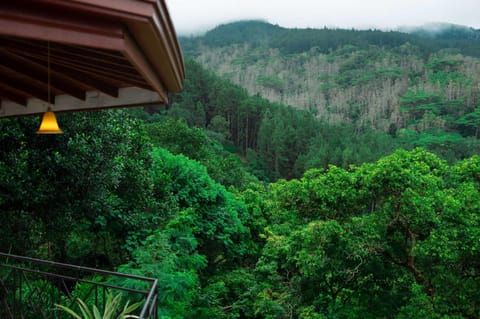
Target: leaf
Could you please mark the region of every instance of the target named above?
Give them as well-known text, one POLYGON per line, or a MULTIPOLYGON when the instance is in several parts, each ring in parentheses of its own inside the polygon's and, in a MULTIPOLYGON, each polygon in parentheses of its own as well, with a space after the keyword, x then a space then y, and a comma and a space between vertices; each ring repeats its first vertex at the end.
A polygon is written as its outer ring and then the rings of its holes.
POLYGON ((55 304, 56 307, 66 312, 72 316, 77 319, 82 319, 82 317, 80 316, 72 310, 69 308, 65 306, 57 304, 55 304))
MULTIPOLYGON (((102 317, 97 307, 95 306, 93 306, 93 310, 94 316, 95 319, 102 319, 102 317)), ((107 319, 110 317, 105 317, 104 315, 103 319, 107 319)))
POLYGON ((88 308, 88 307, 85 303, 85 302, 78 298, 77 301, 79 305, 81 311, 84 318, 93 319, 94 317, 92 313, 88 308))

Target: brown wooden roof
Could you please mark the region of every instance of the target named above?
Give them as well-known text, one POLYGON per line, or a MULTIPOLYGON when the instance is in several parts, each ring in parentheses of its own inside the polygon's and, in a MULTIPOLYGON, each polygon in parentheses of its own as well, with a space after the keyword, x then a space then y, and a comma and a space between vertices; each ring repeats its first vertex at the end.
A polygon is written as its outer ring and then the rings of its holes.
POLYGON ((184 65, 176 35, 165 4, 163 0, 16 0, 0 2, 0 117, 43 113, 48 106, 49 96, 54 111, 72 111, 103 108, 168 103, 168 93, 181 90, 184 77, 184 65))

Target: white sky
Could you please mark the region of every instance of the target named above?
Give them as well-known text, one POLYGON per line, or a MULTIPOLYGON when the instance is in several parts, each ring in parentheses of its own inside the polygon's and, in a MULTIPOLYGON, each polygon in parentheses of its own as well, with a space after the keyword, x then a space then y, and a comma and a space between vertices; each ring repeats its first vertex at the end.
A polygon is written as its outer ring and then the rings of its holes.
POLYGON ((429 23, 444 22, 464 25, 480 29, 480 0, 289 0, 166 0, 168 8, 177 32, 179 35, 203 32, 214 27, 219 24, 245 19, 261 19, 280 26, 301 28, 308 27, 319 28, 328 27, 351 28, 361 29, 368 28, 394 29, 400 26, 419 26, 429 23))

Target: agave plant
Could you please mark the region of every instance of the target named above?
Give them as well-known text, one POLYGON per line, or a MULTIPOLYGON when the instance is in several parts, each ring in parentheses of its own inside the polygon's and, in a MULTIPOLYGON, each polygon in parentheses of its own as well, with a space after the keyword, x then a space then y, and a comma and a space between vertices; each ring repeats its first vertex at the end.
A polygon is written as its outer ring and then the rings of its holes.
POLYGON ((90 310, 85 302, 78 298, 77 301, 81 314, 77 313, 73 310, 65 306, 56 304, 56 307, 66 312, 74 318, 77 319, 119 319, 140 318, 136 315, 130 314, 141 306, 141 302, 130 305, 128 301, 123 305, 123 309, 121 301, 122 297, 121 292, 114 297, 111 291, 107 296, 107 297, 103 314, 102 315, 98 309, 94 304, 90 310))

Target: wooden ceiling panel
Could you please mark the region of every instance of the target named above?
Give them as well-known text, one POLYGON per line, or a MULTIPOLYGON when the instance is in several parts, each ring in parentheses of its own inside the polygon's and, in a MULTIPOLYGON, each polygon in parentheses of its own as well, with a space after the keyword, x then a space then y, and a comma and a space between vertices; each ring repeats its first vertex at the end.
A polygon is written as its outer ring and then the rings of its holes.
POLYGON ((19 105, 23 105, 24 107, 27 103, 27 99, 28 97, 22 94, 17 93, 12 91, 5 87, 3 83, 0 83, 0 97, 2 100, 2 104, 4 100, 8 101, 12 101, 18 104, 19 105))
MULTIPOLYGON (((42 85, 42 88, 46 91, 48 91, 48 69, 47 65, 37 63, 33 61, 8 52, 9 51, 0 50, 0 55, 1 61, 0 68, 4 70, 8 70, 17 76, 34 81, 42 85)), ((85 85, 79 85, 77 81, 68 78, 60 73, 56 73, 52 68, 50 71, 51 75, 50 86, 53 90, 59 91, 64 94, 68 94, 79 99, 85 99, 85 91, 92 88, 85 85)))
MULTIPOLYGON (((9 72, 2 68, 0 68, 0 77, 2 80, 4 87, 10 88, 11 91, 14 91, 28 98, 34 97, 48 102, 48 92, 47 87, 44 86, 43 82, 33 81, 20 75, 16 73, 9 72)), ((52 98, 56 94, 61 93, 52 90, 52 98)))

